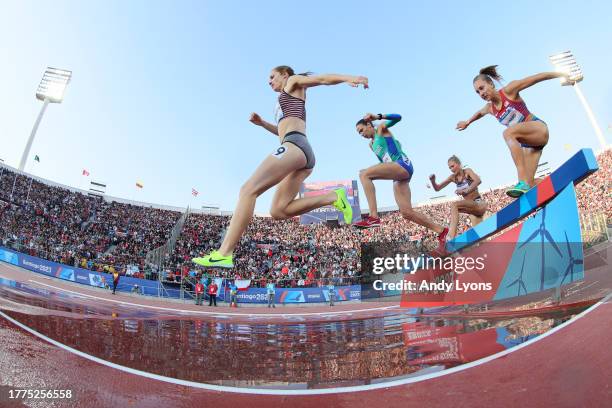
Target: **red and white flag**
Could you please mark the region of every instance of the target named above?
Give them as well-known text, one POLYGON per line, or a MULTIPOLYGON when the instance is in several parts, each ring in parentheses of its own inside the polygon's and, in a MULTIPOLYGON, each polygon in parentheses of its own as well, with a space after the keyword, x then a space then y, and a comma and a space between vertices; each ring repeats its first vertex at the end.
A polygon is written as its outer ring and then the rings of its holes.
POLYGON ((91 174, 85 169, 83 169, 82 174, 84 176, 88 176, 91 174))
POLYGON ((199 193, 198 191, 193 188, 192 189, 192 194, 193 196, 197 196, 199 193))
POLYGON ((235 279, 234 283, 239 291, 245 291, 249 288, 251 281, 250 279, 235 279))

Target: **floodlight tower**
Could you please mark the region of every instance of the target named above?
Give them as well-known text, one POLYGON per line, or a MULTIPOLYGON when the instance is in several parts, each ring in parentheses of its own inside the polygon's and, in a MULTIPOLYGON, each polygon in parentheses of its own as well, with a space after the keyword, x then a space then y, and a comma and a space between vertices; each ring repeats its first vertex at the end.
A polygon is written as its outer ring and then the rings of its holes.
POLYGON ((49 103, 62 103, 66 88, 71 79, 72 71, 48 67, 45 72, 36 92, 36 98, 43 101, 43 105, 32 130, 23 153, 19 166, 19 170, 23 171, 35 136, 39 125, 49 103))
POLYGON ((584 108, 601 145, 602 149, 606 148, 607 144, 590 106, 587 101, 578 84, 578 82, 583 81, 583 74, 581 69, 570 50, 550 56, 549 59, 554 66, 557 72, 562 72, 568 74, 568 78, 561 78, 561 84, 564 86, 570 85, 575 89, 576 93, 584 108))

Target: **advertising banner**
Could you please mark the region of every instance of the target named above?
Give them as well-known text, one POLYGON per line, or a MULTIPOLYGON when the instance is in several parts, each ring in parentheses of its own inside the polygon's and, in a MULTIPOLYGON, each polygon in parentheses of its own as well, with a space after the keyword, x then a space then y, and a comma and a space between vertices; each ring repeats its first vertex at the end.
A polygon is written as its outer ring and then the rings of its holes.
MULTIPOLYGON (((0 260, 11 264, 20 266, 31 271, 70 281, 101 288, 112 285, 112 276, 107 273, 102 273, 64 265, 23 254, 4 248, 0 246, 0 260)), ((279 304, 286 303, 312 303, 329 302, 329 291, 327 286, 319 288, 276 288, 275 303, 279 304)), ((138 285, 140 293, 154 296, 158 295, 158 281, 121 276, 117 290, 127 292, 131 291, 134 285, 138 285)), ((238 303, 267 303, 267 290, 263 288, 250 288, 246 290, 239 290, 237 295, 238 303)), ((360 300, 361 296, 361 286, 357 285, 350 286, 338 286, 334 288, 335 301, 360 300)), ((217 278, 216 282, 219 288, 218 297, 220 301, 224 301, 224 286, 221 278, 217 278)), ((164 296, 180 298, 180 290, 164 290, 164 296)))

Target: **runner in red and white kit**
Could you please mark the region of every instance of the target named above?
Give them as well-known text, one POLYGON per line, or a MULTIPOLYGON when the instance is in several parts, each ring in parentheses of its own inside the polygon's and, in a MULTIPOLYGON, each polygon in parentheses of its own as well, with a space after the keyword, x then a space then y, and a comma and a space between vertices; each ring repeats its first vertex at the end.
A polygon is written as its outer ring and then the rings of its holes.
POLYGON ((495 116, 499 122, 508 128, 502 134, 508 146, 517 170, 518 183, 505 192, 510 196, 516 198, 526 192, 535 185, 534 178, 543 149, 548 142, 549 136, 548 128, 545 122, 538 118, 529 111, 519 92, 542 81, 561 77, 565 77, 566 81, 570 81, 568 73, 547 72, 512 81, 498 91, 495 86, 494 80, 500 83, 501 78, 496 69, 497 65, 492 65, 480 70, 479 74, 473 80, 473 85, 476 93, 488 103, 467 121, 460 121, 455 128, 460 131, 465 129, 473 122, 489 114, 495 116))

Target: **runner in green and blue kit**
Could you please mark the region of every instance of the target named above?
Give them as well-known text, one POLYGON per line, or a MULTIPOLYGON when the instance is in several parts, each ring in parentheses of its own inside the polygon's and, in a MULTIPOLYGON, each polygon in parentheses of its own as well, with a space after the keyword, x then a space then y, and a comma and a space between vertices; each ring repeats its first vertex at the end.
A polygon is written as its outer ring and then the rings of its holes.
POLYGON ((376 194, 373 180, 393 180, 394 195, 401 214, 406 219, 435 231, 438 235, 439 250, 444 251, 448 229, 443 226, 432 221, 424 215, 413 210, 411 203, 411 194, 409 182, 414 172, 413 164, 404 152, 400 143, 388 129, 401 121, 401 116, 397 114, 377 114, 367 113, 365 117, 357 122, 356 127, 358 133, 363 137, 370 140, 370 147, 381 163, 360 171, 360 178, 369 208, 369 215, 354 225, 361 228, 369 228, 381 226, 377 210, 376 194), (381 121, 375 127, 373 120, 381 121))

